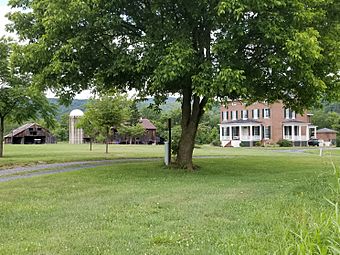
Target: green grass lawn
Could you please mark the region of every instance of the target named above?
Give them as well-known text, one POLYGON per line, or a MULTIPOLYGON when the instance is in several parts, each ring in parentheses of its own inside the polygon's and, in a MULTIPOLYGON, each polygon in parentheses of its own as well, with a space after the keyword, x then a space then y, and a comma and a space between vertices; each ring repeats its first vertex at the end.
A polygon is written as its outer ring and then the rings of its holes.
MULTIPOLYGON (((24 165, 42 163, 49 163, 94 160, 125 158, 133 158, 164 157, 164 145, 119 145, 113 144, 109 146, 109 154, 105 153, 105 144, 95 144, 93 147, 93 151, 89 151, 89 144, 73 145, 61 143, 59 144, 25 145, 5 145, 4 157, 0 159, 0 169, 18 165, 24 165)), ((250 155, 265 155, 274 151, 278 151, 276 155, 280 155, 279 151, 283 150, 291 149, 293 148, 224 148, 205 145, 195 148, 194 153, 195 156, 227 156, 250 155)), ((318 154, 318 149, 316 148, 309 151, 311 153, 318 154)))
MULTIPOLYGON (((164 168, 160 162, 123 163, 66 173, 23 179, 0 184, 0 254, 205 254, 308 254, 304 248, 311 241, 328 244, 330 239, 340 243, 339 236, 332 227, 321 225, 325 223, 320 217, 333 214, 333 208, 324 197, 340 202, 331 190, 334 181, 333 170, 328 157, 321 157, 312 154, 292 153, 288 154, 261 149, 223 150, 232 157, 216 159, 195 159, 195 163, 200 166, 199 171, 192 173, 164 168)), ((161 156, 163 147, 151 146, 145 147, 161 156)), ((220 151, 209 148, 202 148, 202 154, 205 149, 212 155, 219 155, 220 151)), ((340 161, 335 157, 334 164, 339 165, 340 161)), ((331 254, 330 250, 325 253, 319 252, 314 254, 331 254)))

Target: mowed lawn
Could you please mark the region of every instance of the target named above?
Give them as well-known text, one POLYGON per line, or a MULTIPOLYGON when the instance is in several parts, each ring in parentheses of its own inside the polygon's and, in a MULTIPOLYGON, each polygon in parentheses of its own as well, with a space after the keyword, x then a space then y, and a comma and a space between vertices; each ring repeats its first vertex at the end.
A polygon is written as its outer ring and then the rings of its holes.
MULTIPOLYGON (((0 254, 307 254, 301 249, 304 236, 313 235, 318 242, 328 244, 331 236, 334 240, 334 230, 323 226, 322 215, 333 215, 334 208, 324 199, 339 200, 330 189, 336 184, 329 156, 321 157, 312 154, 281 152, 260 149, 220 150, 225 153, 226 158, 211 158, 195 159, 195 163, 201 167, 197 172, 192 173, 166 168, 160 162, 121 163, 108 166, 0 183, 0 254)), ((333 161, 336 165, 340 164, 339 158, 333 157, 333 161)))
MULTIPOLYGON (((75 144, 58 143, 60 144, 23 145, 5 145, 4 152, 4 157, 0 159, 0 171, 2 169, 19 165, 29 165, 41 163, 50 163, 63 162, 80 161, 103 160, 110 159, 133 158, 163 158, 165 149, 163 145, 125 145, 109 144, 109 154, 105 153, 105 144, 94 144, 92 152, 89 149, 89 144, 73 145, 75 144)), ((249 155, 264 155, 273 150, 277 150, 280 148, 258 148, 254 149, 250 148, 225 148, 203 145, 194 149, 194 156, 216 156, 249 155)), ((317 154, 318 150, 314 149, 315 153, 317 154)))

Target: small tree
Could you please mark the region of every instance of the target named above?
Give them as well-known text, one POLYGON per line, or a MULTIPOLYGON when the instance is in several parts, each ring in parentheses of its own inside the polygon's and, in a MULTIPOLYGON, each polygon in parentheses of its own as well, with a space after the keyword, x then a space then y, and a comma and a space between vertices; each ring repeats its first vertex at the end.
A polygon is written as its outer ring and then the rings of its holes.
POLYGON ((108 153, 108 144, 109 144, 111 128, 113 127, 117 128, 128 119, 129 105, 130 103, 126 96, 120 95, 110 96, 106 95, 98 99, 91 99, 87 105, 86 110, 83 117, 84 121, 81 122, 82 127, 86 129, 84 130, 88 135, 101 134, 105 137, 106 149, 106 153, 108 153))
POLYGON ((97 126, 95 126, 89 117, 89 115, 85 115, 80 118, 78 123, 77 124, 78 127, 83 129, 85 135, 89 136, 90 140, 90 151, 92 151, 92 147, 93 141, 96 137, 96 136, 100 134, 100 131, 97 126))

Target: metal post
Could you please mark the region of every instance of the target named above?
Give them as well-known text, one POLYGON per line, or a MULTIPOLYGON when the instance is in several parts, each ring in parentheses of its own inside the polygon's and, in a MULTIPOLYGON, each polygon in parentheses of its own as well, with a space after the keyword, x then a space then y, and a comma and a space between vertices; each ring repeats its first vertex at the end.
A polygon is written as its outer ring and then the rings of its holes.
POLYGON ((171 162, 171 145, 172 143, 171 138, 172 140, 171 135, 171 118, 169 118, 168 121, 168 143, 169 141, 168 148, 168 161, 170 165, 171 162))

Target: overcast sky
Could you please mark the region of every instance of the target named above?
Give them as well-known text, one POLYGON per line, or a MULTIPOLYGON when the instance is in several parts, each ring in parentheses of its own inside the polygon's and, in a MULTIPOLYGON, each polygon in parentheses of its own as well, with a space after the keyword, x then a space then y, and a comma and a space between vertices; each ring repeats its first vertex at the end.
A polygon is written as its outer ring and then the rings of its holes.
POLYGON ((5 16, 10 10, 10 9, 7 5, 7 0, 0 0, 0 37, 4 35, 8 36, 9 34, 9 33, 5 31, 5 26, 8 22, 7 18, 5 16))

